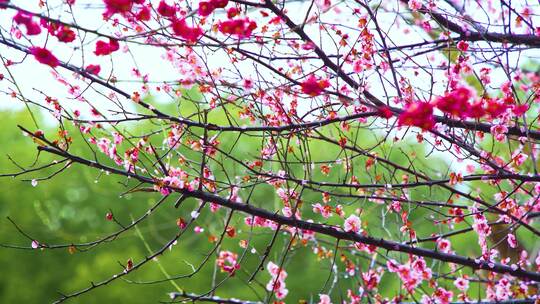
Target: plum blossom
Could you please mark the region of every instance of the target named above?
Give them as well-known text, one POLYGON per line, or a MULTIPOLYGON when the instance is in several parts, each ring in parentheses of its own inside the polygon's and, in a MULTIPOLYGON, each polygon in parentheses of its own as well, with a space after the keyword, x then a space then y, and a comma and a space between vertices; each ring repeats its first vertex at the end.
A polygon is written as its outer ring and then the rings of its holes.
POLYGON ((116 51, 120 48, 118 41, 114 39, 109 39, 109 43, 102 40, 99 40, 96 42, 94 54, 97 56, 103 56, 108 55, 116 51))
POLYGON ((285 280, 287 276, 287 273, 277 265, 270 261, 267 265, 267 269, 271 276, 271 278, 266 286, 266 290, 274 292, 277 299, 282 299, 286 297, 289 291, 286 289, 285 280))
POLYGON ((426 295, 423 296, 421 302, 423 304, 448 304, 452 301, 453 297, 453 292, 440 287, 438 287, 433 293, 431 297, 429 297, 426 295))
POLYGON ((462 40, 457 43, 457 47, 460 51, 465 52, 468 50, 469 46, 467 42, 462 40))
POLYGON ((361 231, 361 221, 359 217, 353 214, 354 215, 351 215, 345 220, 344 225, 343 227, 345 232, 353 232, 357 233, 361 231))
POLYGON ((456 288, 463 292, 465 292, 468 290, 469 286, 469 280, 465 279, 467 278, 459 277, 461 278, 457 278, 454 282, 454 286, 455 284, 456 288))
POLYGON ((161 16, 166 17, 172 17, 176 14, 176 10, 177 11, 175 6, 167 4, 164 0, 161 0, 159 4, 157 10, 157 11, 161 16))
POLYGON ((330 82, 329 81, 325 79, 321 79, 312 74, 306 78, 301 84, 302 93, 312 96, 312 97, 320 95, 324 90, 330 86, 330 82))
POLYGON ((238 257, 239 256, 235 253, 228 251, 220 251, 218 256, 217 263, 218 267, 220 267, 221 271, 230 273, 232 275, 234 274, 236 270, 240 268, 240 266, 237 261, 238 257))
POLYGON ((332 304, 330 297, 326 294, 319 294, 320 302, 319 300, 318 304, 332 304))
POLYGON ((201 28, 197 26, 193 27, 189 26, 187 23, 185 18, 181 18, 183 19, 173 19, 172 24, 171 22, 172 29, 174 34, 189 42, 196 42, 203 34, 203 32, 201 28))
POLYGON ((405 288, 409 291, 413 290, 425 280, 430 280, 432 277, 432 273, 431 269, 426 266, 425 260, 421 257, 414 257, 409 259, 409 260, 406 264, 400 265, 394 260, 390 260, 386 263, 389 271, 397 274, 403 283, 405 288))
POLYGON ((105 4, 106 10, 103 15, 105 18, 109 18, 115 14, 125 14, 131 11, 133 7, 134 4, 141 4, 145 2, 145 0, 103 0, 104 4, 105 4))
POLYGON ((512 248, 516 248, 517 246, 517 240, 515 236, 515 235, 510 233, 509 235, 508 233, 507 241, 510 247, 512 248))
POLYGON ((399 115, 398 120, 398 125, 402 126, 406 125, 419 127, 425 130, 431 130, 435 125, 435 120, 433 116, 433 106, 429 103, 423 102, 415 102, 407 104, 404 111, 399 115))
POLYGON ((490 130, 495 139, 496 140, 500 142, 504 142, 506 138, 506 135, 508 131, 508 129, 505 125, 499 124, 492 126, 490 130))
POLYGON ((318 213, 319 213, 325 218, 329 218, 332 214, 332 208, 330 205, 324 204, 326 205, 322 205, 319 203, 312 205, 313 209, 313 212, 318 213))
POLYGON ((38 62, 47 65, 51 67, 57 67, 60 63, 58 59, 48 50, 44 48, 38 47, 33 47, 29 48, 30 52, 38 62))
POLYGON ((517 150, 513 152, 511 158, 515 165, 519 167, 520 166, 528 159, 528 155, 523 153, 519 150, 517 150))
POLYGON ((422 2, 419 0, 412 0, 408 1, 409 10, 410 8, 412 11, 416 11, 422 8, 422 2))
POLYGON ((26 34, 30 36, 35 35, 37 35, 41 33, 41 28, 38 23, 32 20, 32 15, 25 13, 21 11, 18 11, 16 15, 13 18, 13 20, 16 24, 21 25, 21 24, 25 26, 26 30, 26 34))
POLYGON ((379 285, 383 271, 382 267, 378 267, 375 271, 375 269, 370 269, 369 271, 365 272, 362 273, 363 286, 364 286, 366 290, 371 290, 375 289, 379 285))
POLYGON ((89 64, 85 69, 86 72, 90 74, 97 75, 100 73, 101 69, 100 65, 89 64))
MULTIPOLYGON (((216 9, 221 8, 225 8, 228 4, 228 0, 212 0, 208 1, 203 1, 199 2, 198 13, 200 15, 204 17, 209 16, 216 9)), ((228 17, 231 18, 233 17, 228 17)))
POLYGON ((472 97, 472 92, 469 88, 463 87, 459 87, 438 98, 434 102, 437 108, 446 113, 456 117, 465 118, 472 116, 469 112, 471 111, 471 106, 469 102, 472 97))
POLYGON ((218 30, 222 33, 231 35, 236 37, 239 39, 247 38, 251 36, 253 31, 257 28, 257 23, 249 18, 240 18, 238 19, 226 20, 219 23, 218 26, 218 30))
POLYGON ((436 242, 438 250, 444 253, 450 253, 451 251, 451 244, 449 240, 445 239, 439 238, 436 242))

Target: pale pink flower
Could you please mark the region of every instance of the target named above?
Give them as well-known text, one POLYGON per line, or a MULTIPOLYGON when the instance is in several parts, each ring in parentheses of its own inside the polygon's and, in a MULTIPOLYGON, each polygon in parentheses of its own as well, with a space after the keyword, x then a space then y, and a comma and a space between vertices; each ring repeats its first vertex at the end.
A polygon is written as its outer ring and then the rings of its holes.
POLYGON ((516 248, 517 246, 517 240, 514 234, 508 234, 507 241, 510 247, 512 248, 516 248))
POLYGON ((324 294, 319 294, 320 300, 318 303, 319 304, 330 304, 332 303, 330 297, 328 295, 324 294))
POLYGON ((361 222, 359 217, 355 215, 351 215, 345 220, 344 227, 344 231, 347 232, 353 232, 357 233, 361 231, 361 222))
POLYGON ((454 286, 455 284, 456 288, 463 292, 465 292, 468 290, 469 286, 469 282, 467 279, 463 278, 458 278, 454 281, 454 286))
POLYGON ((412 0, 408 1, 408 3, 409 8, 413 11, 416 11, 422 8, 422 4, 420 0, 412 0))

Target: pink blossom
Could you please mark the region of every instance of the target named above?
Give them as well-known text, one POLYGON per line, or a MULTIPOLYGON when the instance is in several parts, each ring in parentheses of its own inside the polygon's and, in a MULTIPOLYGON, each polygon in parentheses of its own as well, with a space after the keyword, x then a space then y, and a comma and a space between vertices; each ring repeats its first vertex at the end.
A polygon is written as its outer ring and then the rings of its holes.
POLYGON ((351 215, 345 220, 344 225, 344 231, 347 232, 353 232, 357 233, 361 231, 361 221, 359 217, 353 214, 354 215, 351 215))
POLYGON ((320 79, 314 75, 312 74, 306 78, 301 84, 302 92, 305 94, 312 96, 312 97, 320 95, 324 90, 330 86, 330 82, 326 79, 320 79))
POLYGON ((510 247, 512 248, 516 248, 517 246, 517 240, 514 234, 508 234, 507 241, 510 247))
POLYGON ((410 0, 409 2, 408 0, 408 5, 411 10, 414 11, 420 10, 422 7, 422 2, 419 0, 410 0))
POLYGON ((364 284, 363 284, 367 291, 368 290, 372 290, 376 288, 379 284, 383 271, 384 270, 380 267, 375 270, 373 269, 368 270, 370 271, 364 272, 362 274, 362 279, 364 284))
POLYGON ((457 47, 460 51, 465 52, 467 51, 469 46, 467 42, 465 41, 460 41, 457 43, 457 47))
POLYGON ((449 240, 440 238, 436 240, 438 250, 444 253, 448 253, 451 252, 451 244, 449 240))
POLYGON ((288 293, 284 282, 287 276, 287 273, 277 265, 270 261, 267 265, 267 269, 271 276, 270 280, 266 286, 266 289, 275 293, 277 299, 282 299, 286 297, 288 293))
POLYGON ((389 271, 397 274, 403 283, 405 288, 409 291, 413 290, 425 280, 430 280, 432 276, 432 272, 430 268, 427 267, 425 262, 423 258, 419 257, 413 257, 413 259, 410 258, 406 264, 400 265, 396 261, 392 260, 387 261, 387 266, 389 271))
POLYGON ((512 156, 512 160, 516 166, 520 166, 528 159, 528 155, 523 153, 520 152, 522 151, 517 150, 513 152, 512 156))
POLYGON ((122 135, 116 132, 113 132, 114 144, 118 145, 122 143, 123 139, 124 139, 122 135))
POLYGON ((233 275, 235 271, 240 268, 240 266, 237 261, 238 257, 239 256, 235 253, 228 251, 220 251, 216 262, 217 262, 218 267, 220 267, 222 272, 227 272, 233 275))
POLYGON ((452 301, 453 297, 453 292, 440 287, 438 287, 435 291, 433 295, 433 297, 435 301, 436 304, 448 304, 452 301))
POLYGON ((319 300, 318 304, 332 304, 330 297, 326 294, 319 294, 320 302, 319 300))
POLYGON ((501 142, 505 141, 507 132, 508 132, 508 128, 505 125, 499 124, 492 126, 491 129, 490 128, 492 134, 497 141, 501 142))
POLYGON ((332 214, 332 210, 331 206, 324 204, 326 205, 322 205, 319 203, 311 205, 313 206, 313 212, 318 213, 319 213, 325 218, 327 218, 331 216, 332 214))
POLYGON ((455 284, 456 288, 463 292, 465 292, 468 290, 469 286, 469 280, 468 280, 464 278, 458 278, 454 281, 454 286, 455 284))

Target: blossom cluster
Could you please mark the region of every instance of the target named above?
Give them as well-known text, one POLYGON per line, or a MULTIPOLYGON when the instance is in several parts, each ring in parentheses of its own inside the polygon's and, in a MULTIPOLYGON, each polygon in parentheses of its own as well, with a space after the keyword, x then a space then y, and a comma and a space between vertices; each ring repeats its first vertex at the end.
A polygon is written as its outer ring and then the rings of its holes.
POLYGON ((266 289, 274 293, 277 299, 282 299, 286 297, 289 291, 286 287, 285 280, 287 277, 287 272, 273 262, 269 262, 267 265, 267 269, 271 276, 270 280, 266 286, 266 289))
POLYGON ((226 272, 232 275, 234 275, 235 271, 239 269, 240 265, 237 260, 238 260, 238 255, 235 253, 228 251, 220 251, 216 262, 217 262, 218 267, 220 267, 221 271, 226 272))

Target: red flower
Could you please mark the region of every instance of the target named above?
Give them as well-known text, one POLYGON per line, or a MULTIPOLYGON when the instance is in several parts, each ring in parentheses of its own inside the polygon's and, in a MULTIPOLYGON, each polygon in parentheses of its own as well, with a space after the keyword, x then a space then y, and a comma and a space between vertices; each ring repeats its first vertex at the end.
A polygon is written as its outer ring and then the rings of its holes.
POLYGON ((223 21, 218 24, 218 28, 221 33, 233 35, 238 37, 239 39, 244 38, 251 36, 253 30, 257 29, 257 24, 253 21, 248 18, 244 18, 240 19, 230 20, 223 21))
POLYGON ((398 125, 401 126, 406 125, 419 127, 425 130, 430 130, 435 126, 435 121, 433 115, 433 107, 430 103, 422 102, 414 102, 408 104, 403 112, 399 115, 398 120, 398 125))
POLYGON ((57 67, 60 63, 58 59, 48 50, 44 48, 38 47, 31 47, 29 49, 31 53, 35 58, 40 63, 48 65, 52 67, 57 67))
POLYGON ((457 47, 460 51, 465 52, 467 51, 469 46, 467 42, 463 41, 459 41, 457 44, 457 47))
POLYGON ((201 28, 199 27, 192 27, 188 26, 185 20, 186 19, 175 19, 172 23, 172 27, 174 34, 190 42, 195 42, 201 37, 203 33, 201 28))
POLYGON ((31 15, 19 11, 14 17, 13 20, 16 24, 22 24, 26 27, 26 31, 27 35, 37 35, 41 33, 41 28, 38 23, 34 22, 31 15))
POLYGON ((104 3, 106 7, 106 11, 104 14, 105 17, 108 18, 117 13, 124 14, 129 12, 132 10, 133 4, 142 4, 146 1, 144 0, 103 0, 104 3))
POLYGON ((236 16, 240 13, 239 9, 235 7, 232 7, 227 10, 227 16, 230 20, 231 19, 236 16))
POLYGON ((109 43, 107 43, 101 40, 97 41, 95 52, 94 50, 95 55, 99 56, 108 55, 118 50, 119 50, 119 44, 117 40, 111 39, 110 38, 109 43))
POLYGON ((176 11, 176 7, 169 5, 163 0, 159 3, 158 9, 157 10, 160 15, 164 17, 170 17, 168 18, 175 16, 177 9, 176 11))
POLYGON ((212 0, 213 5, 217 8, 224 8, 228 5, 228 1, 230 0, 212 0))
POLYGON ((464 87, 460 87, 448 93, 444 96, 439 98, 435 100, 435 106, 444 112, 453 116, 464 118, 468 117, 469 112, 468 110, 470 107, 469 100, 472 96, 472 92, 468 89, 464 87))
POLYGON ((205 17, 210 15, 215 9, 216 8, 213 3, 214 2, 202 1, 199 4, 198 10, 198 14, 205 17))
POLYGON ((393 112, 391 110, 388 106, 382 106, 377 109, 378 115, 379 116, 383 118, 389 119, 390 118, 393 116, 393 112))
POLYGON ((74 31, 65 26, 63 26, 54 34, 58 39, 59 41, 67 43, 74 41, 76 37, 76 35, 74 31))
POLYGON ((228 0, 212 0, 208 1, 201 1, 199 4, 198 10, 198 14, 202 16, 207 16, 211 14, 216 8, 225 8, 228 4, 228 0))
POLYGON ((486 114, 486 112, 483 107, 483 105, 481 101, 471 104, 467 110, 467 115, 468 117, 477 119, 480 118, 486 114))
POLYGON ((509 106, 506 104, 504 102, 492 99, 488 99, 486 104, 485 111, 490 117, 494 119, 498 117, 506 112, 509 106))
POLYGON ((151 17, 151 14, 150 9, 146 6, 145 6, 137 13, 136 18, 139 21, 149 21, 151 17))
POLYGON ((105 15, 109 17, 117 13, 125 13, 131 11, 133 5, 133 1, 131 0, 103 0, 105 4, 106 8, 106 10, 105 15))
POLYGON ((101 69, 100 65, 95 65, 91 64, 86 67, 85 71, 90 74, 98 75, 101 69))
POLYGON ((321 94, 324 90, 330 86, 330 84, 328 80, 324 79, 320 79, 315 76, 316 75, 311 74, 308 78, 301 83, 302 92, 311 96, 317 96, 321 94))
POLYGON ((524 104, 520 105, 513 105, 512 111, 516 116, 520 116, 526 113, 529 107, 527 104, 524 104))

